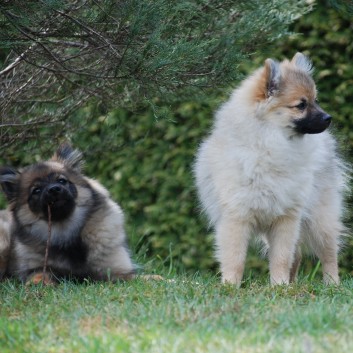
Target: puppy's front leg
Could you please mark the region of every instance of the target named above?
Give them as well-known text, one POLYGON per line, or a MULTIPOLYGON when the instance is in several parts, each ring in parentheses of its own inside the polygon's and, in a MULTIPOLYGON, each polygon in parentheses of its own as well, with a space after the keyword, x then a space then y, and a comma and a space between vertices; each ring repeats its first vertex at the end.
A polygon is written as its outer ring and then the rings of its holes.
POLYGON ((35 272, 27 276, 25 283, 27 285, 33 285, 31 284, 38 285, 40 284, 45 285, 53 285, 57 284, 52 275, 53 274, 47 273, 39 272, 35 272))
POLYGON ((223 217, 216 228, 216 256, 221 265, 222 281, 224 283, 231 283, 240 286, 242 280, 246 257, 250 234, 250 230, 248 224, 244 222, 225 217, 223 217))
POLYGON ((279 217, 274 223, 273 223, 268 235, 269 247, 269 261, 271 284, 288 284, 290 280, 290 273, 293 263, 297 244, 300 232, 300 217, 293 215, 279 217))

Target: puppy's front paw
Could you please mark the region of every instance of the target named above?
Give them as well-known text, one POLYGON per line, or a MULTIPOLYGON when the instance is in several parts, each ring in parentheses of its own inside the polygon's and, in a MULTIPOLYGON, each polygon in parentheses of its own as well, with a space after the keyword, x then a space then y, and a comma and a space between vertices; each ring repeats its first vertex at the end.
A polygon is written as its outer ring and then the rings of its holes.
POLYGON ((35 273, 27 279, 26 284, 27 286, 32 284, 37 285, 41 284, 46 285, 52 285, 56 284, 56 283, 49 274, 40 272, 41 273, 35 273))
POLYGON ((144 280, 151 280, 160 281, 165 279, 162 276, 153 274, 149 274, 151 275, 138 275, 137 278, 140 278, 144 280))

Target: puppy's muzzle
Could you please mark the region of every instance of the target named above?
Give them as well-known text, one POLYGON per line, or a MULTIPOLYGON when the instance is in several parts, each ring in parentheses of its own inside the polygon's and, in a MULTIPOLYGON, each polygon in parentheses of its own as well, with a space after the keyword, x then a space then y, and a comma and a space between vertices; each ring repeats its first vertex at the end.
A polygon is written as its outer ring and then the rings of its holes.
POLYGON ((62 186, 58 184, 54 184, 56 185, 52 185, 48 188, 46 198, 48 201, 48 203, 52 203, 61 199, 62 199, 64 192, 64 190, 62 186))
POLYGON ((70 191, 66 188, 60 184, 54 183, 47 187, 43 195, 41 202, 42 207, 42 211, 47 218, 48 216, 48 205, 50 206, 51 212, 51 219, 54 221, 61 221, 67 218, 73 211, 75 207, 75 203, 74 198, 70 191))
POLYGON ((326 124, 326 128, 328 128, 331 123, 332 117, 329 115, 325 113, 325 114, 322 118, 324 124, 326 124))
POLYGON ((49 188, 48 193, 53 195, 57 195, 61 193, 62 191, 62 187, 59 185, 54 185, 50 187, 49 188))
POLYGON ((295 130, 299 133, 304 134, 315 134, 320 133, 326 130, 330 125, 332 118, 329 114, 320 109, 309 112, 306 117, 294 121, 295 126, 295 130))

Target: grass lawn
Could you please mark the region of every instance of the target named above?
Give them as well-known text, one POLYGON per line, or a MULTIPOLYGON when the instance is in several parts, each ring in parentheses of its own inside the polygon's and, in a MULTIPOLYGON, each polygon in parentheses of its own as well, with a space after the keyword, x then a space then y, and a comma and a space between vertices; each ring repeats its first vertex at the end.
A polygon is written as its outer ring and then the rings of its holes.
POLYGON ((147 281, 140 279, 122 283, 91 283, 77 284, 65 282, 55 287, 26 287, 14 281, 0 282, 0 353, 69 352, 106 353, 113 352, 216 352, 336 352, 353 352, 353 278, 345 278, 339 287, 326 287, 319 282, 302 279, 296 285, 274 287, 251 280, 239 289, 226 285, 221 285, 215 276, 205 274, 192 276, 176 276, 164 281, 147 281))

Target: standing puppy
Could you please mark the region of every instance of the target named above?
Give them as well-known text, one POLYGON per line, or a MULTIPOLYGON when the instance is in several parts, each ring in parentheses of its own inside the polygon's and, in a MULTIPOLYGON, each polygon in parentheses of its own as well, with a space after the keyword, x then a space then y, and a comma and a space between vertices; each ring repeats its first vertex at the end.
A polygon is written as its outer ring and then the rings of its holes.
POLYGON ((2 239, 6 240, 6 224, 10 224, 11 247, 7 271, 10 275, 18 276, 22 281, 50 283, 61 277, 88 278, 95 280, 111 280, 132 278, 134 271, 134 267, 126 243, 123 214, 119 206, 112 201, 106 189, 97 182, 81 174, 81 153, 65 144, 58 148, 52 159, 29 166, 19 171, 6 167, 0 169, 0 184, 9 202, 8 221, 4 223, 2 239), (48 236, 51 226, 51 238, 49 247, 47 276, 42 274, 48 236), (49 212, 51 220, 49 223, 49 212))
POLYGON ((345 186, 343 166, 336 154, 335 141, 327 130, 332 118, 318 106, 315 84, 311 76, 312 64, 302 53, 297 53, 291 61, 285 60, 280 63, 268 58, 264 66, 242 82, 216 114, 213 128, 210 135, 202 144, 198 152, 195 167, 196 182, 203 207, 215 229, 216 255, 221 267, 222 281, 240 285, 242 279, 249 240, 252 235, 262 235, 268 247, 271 284, 286 284, 295 278, 301 257, 300 244, 306 244, 322 263, 325 283, 339 283, 337 259, 339 240, 343 227, 341 222, 342 210, 342 192, 345 186))

